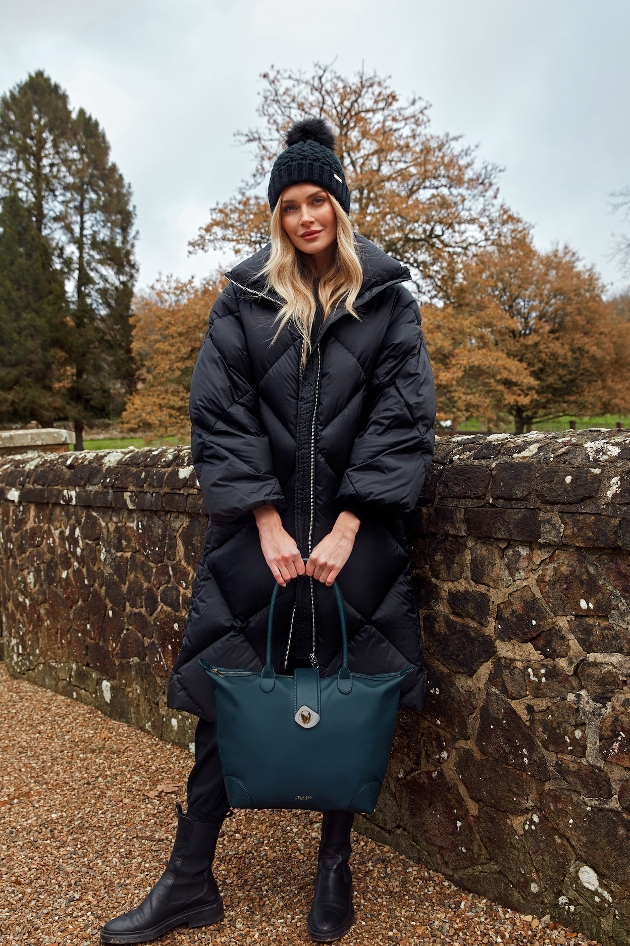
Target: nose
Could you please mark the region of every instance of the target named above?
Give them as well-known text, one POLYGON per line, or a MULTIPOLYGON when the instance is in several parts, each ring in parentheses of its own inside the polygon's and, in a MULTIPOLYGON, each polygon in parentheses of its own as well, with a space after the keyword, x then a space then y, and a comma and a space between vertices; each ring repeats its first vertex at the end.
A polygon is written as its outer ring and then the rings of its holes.
POLYGON ((301 225, 309 224, 313 222, 313 216, 310 208, 308 204, 304 204, 301 208, 301 217, 300 221, 301 225))

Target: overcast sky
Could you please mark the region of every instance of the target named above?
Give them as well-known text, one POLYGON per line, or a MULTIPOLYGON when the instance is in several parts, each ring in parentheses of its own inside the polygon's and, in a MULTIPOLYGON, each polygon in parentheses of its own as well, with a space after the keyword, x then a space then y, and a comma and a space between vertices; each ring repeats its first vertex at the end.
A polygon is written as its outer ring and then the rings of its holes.
POLYGON ((403 98, 415 92, 431 102, 434 129, 462 135, 467 143, 479 145, 479 156, 502 166, 501 189, 508 204, 533 224, 540 247, 567 241, 618 290, 624 286, 611 259, 612 233, 624 226, 610 214, 610 193, 630 185, 630 3, 626 0, 323 0, 22 0, 0 0, 0 90, 6 90, 40 67, 68 91, 73 106, 83 106, 103 124, 112 146, 113 156, 132 187, 138 212, 140 285, 147 285, 161 271, 185 276, 207 272, 217 260, 203 255, 187 256, 187 243, 206 220, 208 206, 229 196, 251 169, 251 155, 233 144, 234 131, 255 124, 259 74, 272 65, 309 70, 314 60, 337 61, 337 69, 350 74, 362 66, 388 76, 403 98))

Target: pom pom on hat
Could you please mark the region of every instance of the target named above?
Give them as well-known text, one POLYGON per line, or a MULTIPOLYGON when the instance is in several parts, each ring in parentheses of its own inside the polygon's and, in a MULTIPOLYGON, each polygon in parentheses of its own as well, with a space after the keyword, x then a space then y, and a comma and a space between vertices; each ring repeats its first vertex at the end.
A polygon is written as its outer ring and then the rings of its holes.
POLYGON ((329 149, 334 152, 336 151, 336 137, 333 131, 325 120, 320 118, 310 118, 294 123, 287 133, 285 139, 286 146, 290 147, 300 142, 313 141, 329 149))
POLYGON ((288 187, 302 183, 312 183, 320 186, 336 198, 346 213, 349 212, 351 199, 342 166, 335 152, 336 136, 329 124, 323 118, 310 118, 296 122, 288 131, 285 139, 287 147, 277 158, 271 171, 268 193, 269 204, 273 211, 283 191, 288 187))

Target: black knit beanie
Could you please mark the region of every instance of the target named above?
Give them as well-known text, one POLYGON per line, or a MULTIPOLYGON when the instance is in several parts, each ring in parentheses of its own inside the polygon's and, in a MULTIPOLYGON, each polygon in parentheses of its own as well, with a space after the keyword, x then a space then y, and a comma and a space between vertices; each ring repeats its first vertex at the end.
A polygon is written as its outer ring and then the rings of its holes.
POLYGON ((269 204, 273 212, 282 192, 289 186, 307 182, 320 185, 337 199, 347 214, 350 208, 350 195, 341 163, 335 153, 335 135, 326 122, 318 117, 295 122, 285 137, 286 148, 277 158, 272 168, 268 190, 269 204))

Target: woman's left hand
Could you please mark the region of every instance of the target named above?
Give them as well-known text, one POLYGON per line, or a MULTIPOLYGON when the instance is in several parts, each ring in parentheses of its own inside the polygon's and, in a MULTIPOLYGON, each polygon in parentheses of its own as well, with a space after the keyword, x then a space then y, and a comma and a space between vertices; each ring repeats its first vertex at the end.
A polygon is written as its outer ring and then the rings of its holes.
POLYGON ((306 575, 331 586, 351 554, 360 524, 359 518, 349 511, 343 511, 337 519, 332 531, 321 540, 313 550, 306 564, 306 575))

